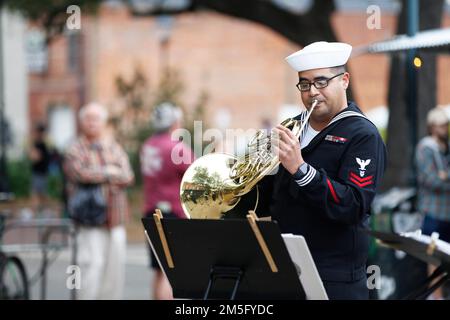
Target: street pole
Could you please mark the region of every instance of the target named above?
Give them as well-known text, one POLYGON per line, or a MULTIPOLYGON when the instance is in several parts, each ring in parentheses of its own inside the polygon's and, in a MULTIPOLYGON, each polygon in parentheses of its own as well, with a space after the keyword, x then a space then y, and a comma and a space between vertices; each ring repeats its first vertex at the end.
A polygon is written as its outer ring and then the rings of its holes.
MULTIPOLYGON (((417 116, 418 112, 417 95, 417 69, 414 65, 414 60, 416 56, 416 49, 409 49, 407 53, 407 57, 406 61, 407 65, 408 85, 408 105, 410 125, 411 153, 410 183, 415 189, 417 185, 415 159, 415 150, 418 138, 417 135, 417 116)), ((409 37, 415 36, 418 30, 419 24, 419 4, 418 0, 409 0, 406 2, 408 6, 407 33, 409 37)))
POLYGON ((6 125, 4 97, 4 84, 3 55, 3 23, 2 19, 3 11, 3 2, 4 1, 0 0, 0 195, 9 193, 9 186, 7 177, 6 166, 6 125))

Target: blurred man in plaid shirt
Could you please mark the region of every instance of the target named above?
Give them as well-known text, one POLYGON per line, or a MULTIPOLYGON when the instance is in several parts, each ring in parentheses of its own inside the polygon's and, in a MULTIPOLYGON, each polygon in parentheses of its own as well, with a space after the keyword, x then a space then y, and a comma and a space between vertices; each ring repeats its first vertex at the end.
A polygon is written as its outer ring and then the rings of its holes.
POLYGON ((100 226, 78 225, 78 254, 77 261, 82 270, 81 287, 79 295, 80 299, 121 299, 125 280, 126 242, 126 233, 125 226, 129 213, 126 188, 134 182, 134 176, 127 155, 121 146, 110 136, 106 135, 106 128, 108 113, 104 106, 95 103, 91 103, 80 109, 79 116, 82 134, 68 149, 66 153, 65 170, 68 180, 69 197, 72 197, 80 184, 100 184, 107 202, 106 222, 100 226))
MULTIPOLYGON (((418 183, 418 209, 424 214, 423 233, 429 235, 435 232, 439 233, 439 239, 450 243, 450 148, 448 132, 449 120, 444 110, 440 108, 435 108, 429 111, 427 118, 427 123, 429 135, 423 138, 419 143, 416 150, 417 175, 418 183)), ((442 299, 442 291, 437 290, 432 298, 438 299, 442 299)))

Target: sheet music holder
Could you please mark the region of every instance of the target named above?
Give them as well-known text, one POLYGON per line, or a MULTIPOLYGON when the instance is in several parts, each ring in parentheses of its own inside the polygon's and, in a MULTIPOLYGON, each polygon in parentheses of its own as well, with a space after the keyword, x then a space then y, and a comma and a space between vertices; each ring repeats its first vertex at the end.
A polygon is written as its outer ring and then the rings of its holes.
POLYGON ((259 237, 247 220, 241 219, 214 220, 192 219, 161 219, 160 224, 155 219, 143 217, 142 221, 150 244, 173 289, 174 298, 201 299, 305 299, 305 293, 296 270, 284 243, 277 223, 273 221, 257 221, 255 225, 259 233, 259 237), (261 238, 266 245, 265 251, 261 245, 261 238), (162 229, 163 237, 158 227, 162 229))
POLYGON ((315 264, 304 237, 300 235, 286 234, 281 234, 284 240, 292 261, 296 269, 305 292, 307 300, 328 300, 328 296, 315 264))
POLYGON ((450 244, 436 238, 421 234, 420 230, 413 232, 402 234, 387 233, 376 231, 367 231, 377 239, 379 244, 398 250, 400 250, 426 263, 431 264, 437 267, 433 274, 429 276, 419 288, 404 298, 407 299, 425 299, 434 291, 450 279, 450 244), (431 283, 437 279, 439 279, 432 286, 431 283))

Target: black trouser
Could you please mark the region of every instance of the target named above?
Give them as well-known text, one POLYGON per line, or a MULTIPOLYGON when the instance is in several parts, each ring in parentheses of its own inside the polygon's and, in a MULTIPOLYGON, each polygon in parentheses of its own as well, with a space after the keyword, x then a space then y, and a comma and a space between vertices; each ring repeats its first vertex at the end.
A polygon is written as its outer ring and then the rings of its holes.
POLYGON ((343 282, 323 281, 323 283, 329 299, 332 300, 369 300, 369 293, 367 285, 367 281, 366 277, 361 278, 363 279, 353 282, 343 282))

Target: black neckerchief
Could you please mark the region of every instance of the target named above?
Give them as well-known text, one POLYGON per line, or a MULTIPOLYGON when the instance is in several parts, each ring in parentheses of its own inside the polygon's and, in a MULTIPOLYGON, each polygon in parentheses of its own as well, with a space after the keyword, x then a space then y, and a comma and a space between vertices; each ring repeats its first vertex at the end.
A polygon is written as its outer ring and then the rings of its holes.
MULTIPOLYGON (((334 127, 344 119, 351 117, 358 116, 366 119, 370 121, 361 111, 354 102, 349 102, 347 107, 334 116, 328 125, 317 134, 309 143, 306 147, 302 149, 302 154, 311 152, 325 137, 334 127)), ((303 112, 303 113, 294 118, 300 120, 305 118, 307 112, 303 112)), ((306 134, 307 126, 305 130, 299 139, 301 141, 306 134)))
MULTIPOLYGON (((348 107, 343 110, 334 116, 330 123, 313 138, 308 145, 308 146, 302 149, 302 155, 311 152, 324 138, 330 131, 344 119, 351 117, 357 116, 362 117, 370 121, 370 120, 366 118, 358 107, 353 102, 349 102, 348 107)), ((282 186, 290 183, 291 179, 285 179, 286 176, 291 174, 280 164, 278 173, 275 178, 274 187, 273 193, 278 193, 282 186)), ((307 112, 305 111, 298 115, 294 119, 302 121, 301 120, 305 119, 307 112)), ((298 140, 301 140, 303 138, 306 132, 305 130, 298 140)))

